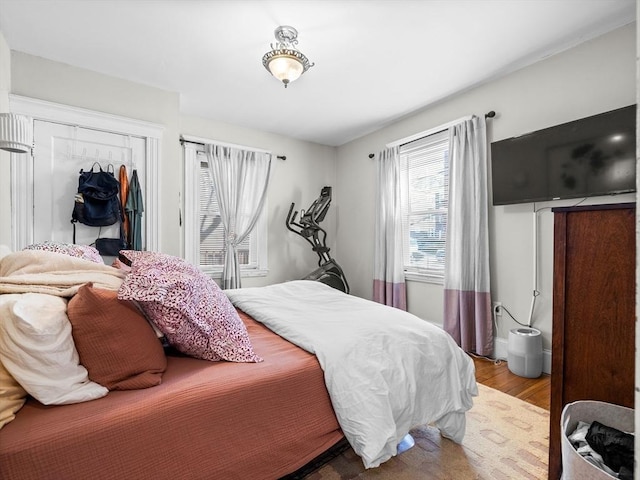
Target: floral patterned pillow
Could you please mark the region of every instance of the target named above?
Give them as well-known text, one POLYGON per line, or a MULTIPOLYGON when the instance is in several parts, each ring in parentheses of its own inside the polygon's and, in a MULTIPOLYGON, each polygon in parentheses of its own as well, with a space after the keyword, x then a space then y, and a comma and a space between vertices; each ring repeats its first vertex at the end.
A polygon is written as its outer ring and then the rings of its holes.
POLYGON ((155 252, 121 251, 120 255, 131 261, 131 268, 118 292, 119 300, 136 300, 147 317, 164 333, 170 344, 183 353, 194 357, 213 361, 226 360, 236 362, 259 362, 263 360, 255 354, 245 326, 231 303, 215 282, 196 267, 177 257, 155 252))
POLYGON ((28 246, 23 250, 40 250, 60 253, 87 260, 101 264, 105 264, 97 249, 91 246, 87 245, 68 244, 64 243, 49 241, 43 243, 33 244, 28 246))

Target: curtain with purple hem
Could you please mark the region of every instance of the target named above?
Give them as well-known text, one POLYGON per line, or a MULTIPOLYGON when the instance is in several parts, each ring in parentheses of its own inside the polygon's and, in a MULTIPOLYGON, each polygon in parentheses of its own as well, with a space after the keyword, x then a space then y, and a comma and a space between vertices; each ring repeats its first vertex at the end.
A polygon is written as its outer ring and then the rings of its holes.
POLYGON ((445 329, 463 350, 485 356, 492 356, 494 345, 491 318, 491 297, 489 292, 482 292, 464 291, 445 289, 444 294, 444 308, 448 318, 458 320, 445 325, 445 329), (489 327, 487 326, 487 311, 489 327))
POLYGON ((406 296, 406 288, 404 274, 402 218, 401 201, 401 171, 399 147, 392 147, 380 152, 376 159, 376 190, 374 244, 374 267, 373 300, 380 303, 398 308, 406 311, 407 307, 406 296))
POLYGON ((400 283, 395 283, 385 282, 381 280, 374 279, 374 300, 379 303, 387 304, 406 311, 406 285, 404 282, 400 283), (385 303, 386 298, 387 299, 391 300, 391 303, 385 303))
POLYGON ((450 128, 450 165, 448 218, 446 244, 444 284, 444 328, 465 351, 490 356, 493 352, 493 327, 491 307, 488 228, 487 147, 485 118, 473 117, 450 128))

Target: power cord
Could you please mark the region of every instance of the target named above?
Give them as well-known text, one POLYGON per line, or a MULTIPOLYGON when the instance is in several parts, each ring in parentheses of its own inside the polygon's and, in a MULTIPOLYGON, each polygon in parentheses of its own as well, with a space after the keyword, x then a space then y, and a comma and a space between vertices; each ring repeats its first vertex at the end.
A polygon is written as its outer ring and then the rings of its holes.
MULTIPOLYGON (((515 318, 510 312, 507 308, 502 305, 499 308, 505 311, 512 319, 514 321, 518 324, 525 327, 529 327, 529 325, 522 323, 515 318)), ((539 295, 539 292, 535 292, 538 293, 539 295)))
POLYGON ((467 352, 467 354, 475 358, 484 360, 492 362, 495 365, 501 365, 503 361, 506 361, 503 359, 497 358, 493 358, 486 356, 481 355, 471 352, 467 352))

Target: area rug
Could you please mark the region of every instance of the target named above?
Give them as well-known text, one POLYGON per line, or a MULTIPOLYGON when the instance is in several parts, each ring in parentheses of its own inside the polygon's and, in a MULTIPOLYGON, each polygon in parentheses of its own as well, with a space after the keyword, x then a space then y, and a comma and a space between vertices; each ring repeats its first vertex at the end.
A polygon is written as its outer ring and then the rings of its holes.
POLYGON ((417 444, 413 448, 391 459, 378 468, 366 470, 350 447, 314 472, 305 476, 304 480, 338 480, 361 479, 400 480, 429 479, 440 480, 494 479, 499 480, 547 480, 549 420, 549 412, 540 408, 483 385, 479 385, 479 396, 474 398, 474 407, 468 412, 466 434, 461 445, 441 437, 436 427, 425 425, 410 431, 417 444))

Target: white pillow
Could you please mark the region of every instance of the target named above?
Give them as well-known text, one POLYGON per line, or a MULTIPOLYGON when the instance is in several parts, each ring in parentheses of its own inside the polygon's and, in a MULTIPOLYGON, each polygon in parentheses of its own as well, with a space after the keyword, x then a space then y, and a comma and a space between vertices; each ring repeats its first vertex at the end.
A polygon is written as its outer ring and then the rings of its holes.
POLYGON ((71 325, 66 314, 66 302, 63 298, 45 294, 33 293, 27 293, 18 295, 1 295, 0 310, 0 360, 9 372, 28 393, 45 405, 78 403, 104 397, 109 392, 106 388, 89 380, 87 371, 79 362, 79 356, 75 347, 71 333, 71 325), (2 297, 13 297, 8 300, 2 297))

